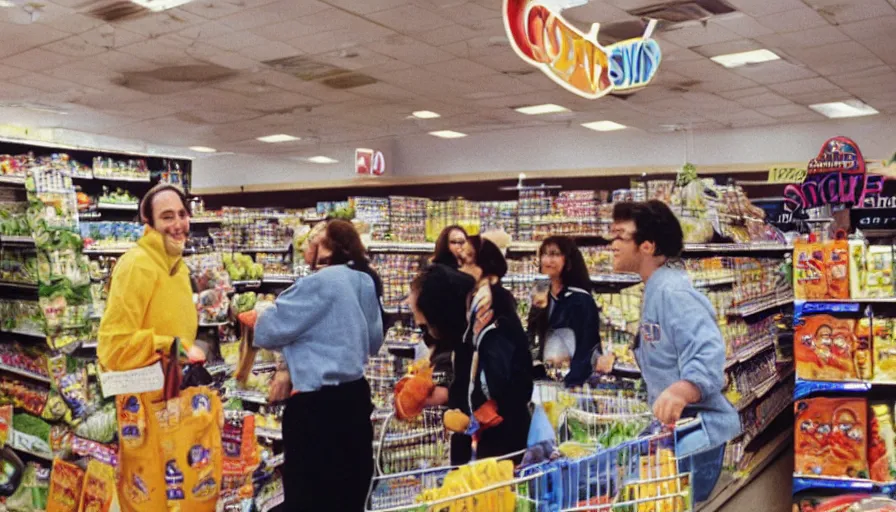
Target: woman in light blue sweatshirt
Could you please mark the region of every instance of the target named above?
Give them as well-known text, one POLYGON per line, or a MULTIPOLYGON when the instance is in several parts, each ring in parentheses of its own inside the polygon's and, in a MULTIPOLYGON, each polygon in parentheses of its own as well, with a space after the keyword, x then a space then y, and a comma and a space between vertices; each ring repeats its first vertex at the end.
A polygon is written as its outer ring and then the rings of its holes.
MULTIPOLYGON (((613 238, 614 271, 639 273, 645 285, 639 332, 634 352, 647 388, 649 404, 658 420, 667 425, 676 423, 681 418, 701 416, 711 448, 693 456, 694 499, 699 502, 708 498, 719 477, 726 443, 741 432, 739 414, 722 394, 724 383, 725 345, 716 321, 716 315, 708 299, 693 287, 686 272, 669 266, 669 261, 678 258, 683 248, 683 234, 680 224, 668 206, 658 200, 645 203, 618 203, 614 209, 613 238)), ((600 357, 597 370, 606 373, 612 369, 612 355, 600 357)))
POLYGON ((373 432, 370 416, 373 409, 368 382, 364 379, 364 368, 369 356, 377 354, 383 342, 383 325, 381 304, 381 284, 377 275, 370 267, 358 234, 350 223, 336 220, 329 222, 317 249, 317 273, 299 280, 279 296, 272 307, 261 313, 256 323, 255 344, 260 347, 282 351, 288 367, 294 392, 287 401, 283 417, 285 510, 304 512, 331 510, 354 512, 363 510, 373 471, 373 432))

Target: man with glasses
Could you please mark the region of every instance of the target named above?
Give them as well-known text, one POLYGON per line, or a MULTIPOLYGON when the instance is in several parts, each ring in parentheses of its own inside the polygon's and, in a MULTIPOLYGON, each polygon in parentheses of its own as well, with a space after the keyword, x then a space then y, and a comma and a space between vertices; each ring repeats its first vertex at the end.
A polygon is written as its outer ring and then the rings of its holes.
MULTIPOLYGON (((639 332, 634 347, 634 352, 648 391, 648 400, 657 419, 664 424, 673 424, 682 418, 701 416, 711 448, 694 455, 694 497, 697 502, 708 499, 720 473, 726 443, 741 432, 739 414, 722 394, 724 383, 725 345, 716 321, 716 315, 708 299, 694 288, 684 270, 673 267, 670 263, 678 259, 683 248, 683 232, 678 220, 666 204, 659 201, 651 201, 644 203, 619 203, 614 207, 612 233, 613 264, 615 272, 633 272, 639 274, 645 284, 639 332)), ((599 372, 610 373, 614 362, 612 354, 600 358, 596 366, 599 372)))

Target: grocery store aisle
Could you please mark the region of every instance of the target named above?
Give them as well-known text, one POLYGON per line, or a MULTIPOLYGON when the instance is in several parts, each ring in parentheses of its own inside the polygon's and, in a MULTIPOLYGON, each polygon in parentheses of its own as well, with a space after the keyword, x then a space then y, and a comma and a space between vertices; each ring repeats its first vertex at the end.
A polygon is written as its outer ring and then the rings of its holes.
POLYGON ((784 450, 773 462, 752 481, 719 510, 726 512, 755 512, 760 508, 765 512, 787 512, 791 509, 793 462, 793 450, 784 450))

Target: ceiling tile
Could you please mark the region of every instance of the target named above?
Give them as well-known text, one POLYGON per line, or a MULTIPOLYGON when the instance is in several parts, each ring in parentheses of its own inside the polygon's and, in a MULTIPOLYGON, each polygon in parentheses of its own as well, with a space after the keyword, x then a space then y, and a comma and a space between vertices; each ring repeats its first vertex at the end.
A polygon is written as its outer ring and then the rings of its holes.
POLYGON ((195 44, 188 39, 173 35, 169 35, 145 40, 119 49, 120 52, 135 56, 150 61, 168 66, 179 65, 184 65, 195 63, 195 60, 187 53, 187 49, 193 45, 192 49, 196 50, 195 44))
POLYGON ((225 52, 205 58, 208 62, 231 69, 238 70, 255 70, 261 67, 260 63, 257 61, 234 52, 225 52))
POLYGON ((434 46, 443 46, 454 43, 462 43, 481 34, 478 31, 458 24, 450 23, 448 25, 429 30, 419 31, 413 30, 407 33, 415 39, 434 46))
POLYGON ((710 22, 705 25, 701 24, 692 24, 679 28, 675 28, 662 32, 662 38, 684 48, 690 48, 696 46, 700 46, 709 44, 735 40, 741 38, 737 34, 713 22, 710 22))
POLYGON ((796 80, 780 83, 770 85, 769 87, 780 94, 791 95, 797 95, 811 92, 830 91, 836 91, 840 88, 825 78, 819 77, 806 79, 796 80))
POLYGON ((182 30, 196 24, 204 22, 204 18, 179 9, 172 9, 154 13, 135 19, 116 22, 116 26, 148 37, 166 34, 182 30))
POLYGON ((0 81, 6 80, 12 78, 24 75, 28 73, 28 71, 17 68, 10 67, 8 66, 0 65, 0 81))
POLYGON ((116 49, 144 40, 145 36, 132 32, 120 27, 114 27, 110 25, 106 25, 81 33, 76 36, 90 44, 109 49, 116 49))
POLYGON ((761 84, 771 84, 814 77, 818 75, 812 69, 792 64, 784 60, 777 60, 754 65, 750 65, 732 69, 733 72, 761 84))
POLYGON ((563 14, 568 20, 581 23, 588 26, 593 23, 599 23, 603 24, 622 21, 628 21, 635 18, 623 9, 609 4, 605 2, 599 2, 595 1, 586 3, 586 4, 565 10, 563 14))
POLYGON ((387 83, 378 82, 378 83, 357 87, 352 89, 353 93, 366 98, 398 102, 404 102, 409 100, 413 95, 406 90, 387 83))
POLYGON ((808 4, 820 12, 819 13, 830 21, 835 24, 843 24, 868 19, 896 14, 896 8, 885 0, 807 0, 808 4))
POLYGON ((713 23, 715 23, 734 33, 743 37, 750 38, 774 33, 773 30, 761 24, 751 17, 743 13, 732 13, 732 14, 720 16, 713 19, 713 23))
POLYGON ((881 66, 858 72, 829 76, 828 78, 832 83, 845 88, 858 85, 871 85, 890 86, 896 83, 896 72, 889 66, 881 66))
POLYGON ((66 91, 77 90, 80 86, 70 81, 52 77, 38 73, 32 73, 21 76, 8 79, 7 82, 26 87, 32 87, 40 91, 50 93, 56 93, 66 91))
POLYGON ((97 55, 108 51, 105 47, 95 45, 89 42, 80 36, 71 36, 71 37, 45 45, 42 48, 58 54, 67 56, 73 58, 82 58, 97 55))
POLYGON ((804 105, 840 101, 852 98, 852 95, 839 88, 835 90, 819 91, 804 93, 798 93, 792 94, 788 93, 784 95, 794 102, 804 105))
MULTIPOLYGON (((5 103, 9 101, 22 101, 37 98, 41 95, 40 91, 33 89, 35 88, 16 85, 6 82, 0 82, 0 88, 2 88, 3 94, 1 101, 5 103)), ((9 122, 5 120, 4 122, 9 122)))
POLYGON ((380 11, 391 9, 409 4, 411 0, 365 0, 362 2, 355 0, 328 0, 329 4, 346 10, 360 14, 368 14, 380 11))
POLYGON ((751 87, 726 91, 717 92, 718 95, 727 99, 737 100, 745 97, 760 95, 769 92, 768 88, 764 86, 757 87, 751 87))
POLYGON ((260 62, 296 56, 302 54, 299 50, 285 43, 277 41, 271 41, 258 46, 249 47, 240 49, 238 53, 247 58, 260 62))
POLYGON ((436 29, 450 23, 450 21, 436 13, 413 5, 404 6, 374 13, 366 16, 371 20, 403 33, 418 32, 436 29))
POLYGON ((135 57, 136 56, 119 51, 109 51, 95 56, 84 62, 89 71, 91 65, 95 65, 97 70, 104 70, 116 72, 147 71, 159 67, 155 63, 135 57))
POLYGON ((692 51, 706 57, 712 57, 722 55, 749 51, 761 49, 761 45, 750 39, 738 39, 736 40, 700 46, 691 48, 692 51))
POLYGON ((778 32, 791 32, 821 27, 829 26, 829 22, 813 10, 806 6, 757 18, 759 23, 778 32))
POLYGON ((32 71, 39 71, 48 69, 65 64, 71 59, 69 57, 61 55, 48 51, 39 48, 35 48, 4 59, 2 64, 32 71))
POLYGON ((728 0, 729 3, 740 11, 744 12, 752 16, 757 17, 769 15, 793 9, 801 8, 805 6, 801 0, 728 0))
POLYGON ((72 34, 80 33, 95 28, 104 24, 101 20, 77 13, 72 9, 55 4, 46 2, 40 4, 39 16, 37 20, 38 25, 46 26, 72 34))
POLYGON ((453 3, 440 1, 435 8, 430 9, 438 16, 444 17, 460 25, 468 27, 477 28, 482 21, 488 19, 501 19, 501 14, 500 10, 489 9, 478 5, 466 2, 462 3, 453 3))
POLYGON ((464 59, 454 59, 437 63, 421 66, 426 70, 434 72, 443 75, 464 80, 483 76, 496 74, 496 72, 489 67, 464 59))
MULTIPOLYGON (((375 52, 365 47, 358 46, 347 50, 339 50, 313 56, 315 60, 333 65, 342 68, 352 70, 359 70, 384 66, 394 60, 391 57, 375 52)), ((404 68, 404 62, 398 68, 404 68)))
POLYGON ((415 40, 410 37, 396 34, 368 44, 365 46, 377 52, 410 64, 420 65, 429 63, 429 64, 453 59, 451 54, 443 50, 415 40))
POLYGON ((226 0, 203 0, 196 2, 190 2, 180 7, 180 9, 195 15, 200 16, 206 19, 213 20, 217 19, 240 12, 244 7, 239 3, 226 0))
POLYGON ((287 43, 308 54, 317 54, 351 47, 380 40, 393 34, 390 30, 374 24, 367 24, 367 27, 333 31, 305 36, 291 40, 287 43))
POLYGON ((896 15, 881 16, 867 20, 844 24, 839 27, 844 33, 858 41, 868 41, 873 44, 874 40, 892 35, 894 26, 896 26, 896 15))
POLYGON ((251 32, 245 31, 233 31, 228 34, 223 35, 207 40, 208 44, 227 51, 238 51, 244 48, 263 45, 270 42, 270 41, 251 32))
POLYGON ((849 72, 859 71, 884 65, 882 61, 858 42, 852 42, 833 44, 806 49, 791 49, 790 53, 818 73, 824 76, 849 72))
POLYGON ((306 36, 318 34, 325 31, 314 23, 313 17, 306 17, 284 21, 251 29, 252 32, 256 34, 271 40, 284 42, 306 36))
POLYGON ((20 53, 43 45, 51 42, 69 37, 68 33, 45 27, 36 28, 36 26, 7 24, 0 22, 0 34, 2 34, 2 44, 0 44, 0 58, 20 53))
POLYGON ((736 100, 742 107, 751 108, 768 107, 793 104, 789 100, 777 94, 770 92, 765 92, 761 94, 743 97, 736 100))
POLYGON ((234 32, 231 27, 215 21, 206 21, 208 22, 194 24, 178 32, 180 36, 191 39, 206 42, 234 32))
POLYGON ((896 53, 891 49, 896 48, 896 34, 891 34, 887 36, 878 38, 864 42, 864 45, 883 61, 892 66, 896 66, 896 53))
MULTIPOLYGON (((274 10, 269 10, 261 7, 252 9, 245 9, 233 14, 222 17, 218 21, 234 30, 247 30, 265 26, 272 26, 291 18, 282 15, 274 10)), ((297 16, 291 17, 296 18, 297 16)))
POLYGON ((756 39, 767 47, 774 48, 778 48, 786 52, 790 49, 795 48, 807 48, 829 44, 850 41, 850 38, 836 27, 832 26, 823 26, 808 30, 797 31, 759 36, 756 39))

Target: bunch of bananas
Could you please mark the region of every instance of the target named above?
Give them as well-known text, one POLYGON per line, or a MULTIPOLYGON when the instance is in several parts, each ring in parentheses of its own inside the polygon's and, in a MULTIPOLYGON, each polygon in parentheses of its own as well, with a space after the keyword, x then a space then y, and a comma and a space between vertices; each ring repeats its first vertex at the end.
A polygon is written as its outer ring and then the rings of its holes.
MULTIPOLYGON (((510 482, 513 478, 513 464, 510 460, 499 461, 495 459, 485 459, 461 467, 449 473, 445 478, 441 487, 426 490, 418 496, 417 501, 423 503, 430 503, 470 493, 503 482, 510 482)), ((476 494, 448 502, 438 507, 439 512, 514 512, 516 504, 516 497, 509 483, 508 486, 491 491, 476 494)))

